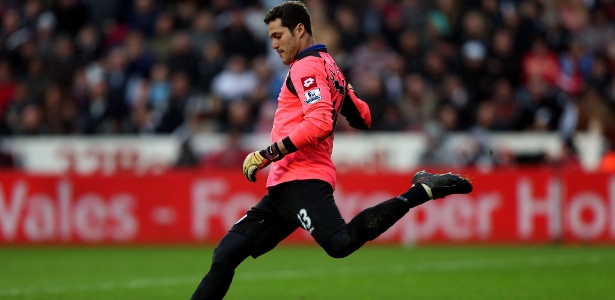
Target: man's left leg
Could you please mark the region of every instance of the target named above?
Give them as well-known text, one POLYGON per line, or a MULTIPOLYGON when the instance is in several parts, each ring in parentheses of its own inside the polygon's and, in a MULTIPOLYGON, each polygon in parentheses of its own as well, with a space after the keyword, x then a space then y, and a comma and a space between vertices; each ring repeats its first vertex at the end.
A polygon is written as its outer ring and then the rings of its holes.
MULTIPOLYGON (((366 209, 359 213, 346 225, 328 235, 324 234, 313 234, 317 241, 329 255, 335 258, 346 257, 364 245, 367 241, 374 240, 399 220, 412 208, 433 199, 441 198, 453 194, 466 194, 472 192, 472 186, 468 179, 454 174, 432 174, 425 172, 417 172, 412 181, 412 186, 408 191, 397 197, 385 201, 375 206, 366 209)), ((334 202, 324 201, 327 212, 325 217, 331 214, 340 214, 334 202)))
POLYGON ((253 248, 251 238, 237 232, 229 231, 222 239, 214 251, 212 259, 212 263, 209 271, 199 284, 190 299, 196 300, 201 299, 222 299, 226 294, 231 284, 234 274, 235 269, 249 256, 253 248))
POLYGON ((191 299, 195 300, 208 299, 215 300, 222 299, 226 294, 231 284, 236 269, 248 256, 257 257, 269 251, 299 227, 296 223, 284 219, 278 211, 278 207, 271 197, 271 193, 267 193, 255 207, 251 208, 243 218, 236 223, 222 239, 214 251, 210 270, 202 280, 194 292, 191 299))

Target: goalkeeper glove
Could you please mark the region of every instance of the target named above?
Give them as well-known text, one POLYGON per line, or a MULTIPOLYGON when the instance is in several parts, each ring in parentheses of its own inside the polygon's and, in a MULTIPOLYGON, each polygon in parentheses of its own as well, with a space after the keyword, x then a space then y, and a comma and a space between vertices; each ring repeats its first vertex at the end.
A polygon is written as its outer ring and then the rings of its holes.
POLYGON ((284 157, 284 154, 280 150, 276 142, 264 150, 252 152, 253 153, 248 154, 243 163, 243 172, 247 179, 252 182, 256 181, 255 175, 257 171, 266 167, 272 162, 278 161, 284 157))

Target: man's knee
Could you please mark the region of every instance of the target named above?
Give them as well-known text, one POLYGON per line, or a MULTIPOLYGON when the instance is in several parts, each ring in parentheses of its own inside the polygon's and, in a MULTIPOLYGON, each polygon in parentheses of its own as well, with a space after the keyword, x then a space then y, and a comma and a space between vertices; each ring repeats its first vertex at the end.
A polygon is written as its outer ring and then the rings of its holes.
POLYGON ((246 258, 249 256, 252 247, 251 240, 247 237, 241 234, 229 232, 214 250, 212 261, 212 268, 214 263, 215 264, 228 266, 234 269, 246 258))
POLYGON ((346 257, 358 249, 358 245, 356 245, 356 241, 352 239, 347 230, 340 230, 335 234, 330 237, 323 243, 321 245, 328 255, 334 258, 342 258, 346 257))
POLYGON ((343 258, 348 256, 354 251, 349 251, 346 247, 338 245, 329 245, 325 247, 323 247, 326 252, 330 257, 335 258, 343 258))
POLYGON ((209 273, 219 273, 227 275, 225 276, 230 276, 232 277, 234 275, 235 267, 232 266, 225 263, 219 262, 213 262, 211 265, 209 273))

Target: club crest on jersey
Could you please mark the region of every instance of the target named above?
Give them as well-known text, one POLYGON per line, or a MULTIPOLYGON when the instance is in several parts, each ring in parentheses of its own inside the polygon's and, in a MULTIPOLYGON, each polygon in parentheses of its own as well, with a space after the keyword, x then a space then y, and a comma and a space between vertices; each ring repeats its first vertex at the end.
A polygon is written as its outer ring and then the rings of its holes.
POLYGON ((321 99, 321 97, 320 88, 316 88, 312 90, 310 90, 304 93, 305 99, 306 97, 305 102, 307 104, 312 104, 316 102, 321 99))
POLYGON ((307 76, 309 77, 305 77, 301 78, 301 81, 305 91, 313 87, 316 87, 316 81, 314 76, 307 76))

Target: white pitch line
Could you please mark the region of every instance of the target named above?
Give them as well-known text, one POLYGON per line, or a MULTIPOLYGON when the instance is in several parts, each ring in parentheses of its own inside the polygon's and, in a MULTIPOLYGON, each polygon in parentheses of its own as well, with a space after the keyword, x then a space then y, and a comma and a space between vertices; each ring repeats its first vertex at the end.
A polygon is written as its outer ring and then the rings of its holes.
MULTIPOLYGON (((399 264, 343 267, 281 270, 261 272, 241 272, 235 276, 234 281, 244 281, 275 280, 310 278, 322 276, 335 276, 353 274, 393 273, 416 272, 448 272, 474 270, 505 269, 515 269, 532 267, 555 266, 566 266, 584 264, 596 264, 615 263, 615 260, 608 260, 602 255, 561 255, 559 256, 537 256, 510 258, 506 259, 496 258, 424 262, 409 264, 399 264)), ((135 289, 165 286, 196 285, 203 274, 192 277, 177 277, 138 279, 127 281, 115 281, 90 284, 59 286, 0 289, 0 297, 8 296, 41 295, 125 289, 135 289)))

